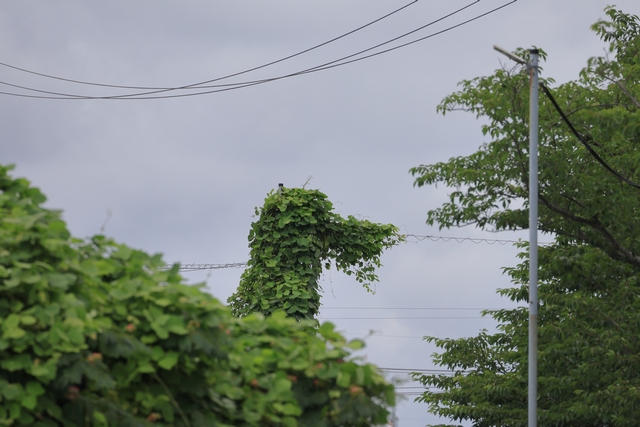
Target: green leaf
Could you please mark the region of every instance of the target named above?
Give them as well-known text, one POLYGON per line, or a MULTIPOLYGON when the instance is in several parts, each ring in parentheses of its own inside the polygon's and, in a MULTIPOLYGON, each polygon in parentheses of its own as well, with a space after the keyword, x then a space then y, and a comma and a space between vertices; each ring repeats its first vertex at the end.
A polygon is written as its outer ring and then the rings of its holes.
POLYGON ((66 273, 61 274, 57 273, 50 273, 48 277, 49 282, 52 287, 65 291, 76 281, 76 277, 74 274, 66 273))
POLYGON ((169 370, 173 368, 177 363, 179 359, 179 355, 177 352, 169 351, 158 361, 158 366, 166 370, 169 370))
POLYGON ((365 347, 365 345, 364 341, 357 339, 353 339, 355 340, 352 340, 347 343, 347 347, 353 350, 357 350, 361 349, 365 347))
POLYGON ((45 393, 45 390, 43 386, 38 382, 33 381, 29 381, 26 386, 26 392, 31 395, 38 396, 39 396, 45 393))
POLYGON ((16 278, 10 278, 12 279, 7 279, 3 281, 3 285, 8 289, 14 288, 20 285, 21 281, 20 279, 16 278))
POLYGON ((114 258, 126 261, 130 258, 133 252, 133 250, 125 246, 119 246, 117 250, 111 255, 114 258))
POLYGON ((1 391, 6 400, 21 400, 24 395, 24 389, 22 385, 17 383, 12 383, 14 384, 9 384, 4 386, 1 391))
POLYGON ((21 401, 21 405, 25 408, 31 410, 35 409, 35 408, 37 404, 37 396, 28 394, 27 394, 22 397, 21 401))
POLYGON ((152 373, 156 371, 155 369, 150 363, 146 362, 139 365, 137 369, 137 372, 142 373, 152 373))
POLYGON ((22 317, 21 315, 20 322, 24 325, 34 325, 37 321, 38 320, 34 317, 29 315, 23 315, 22 317))
POLYGON ((166 328, 167 328, 169 332, 180 335, 185 335, 188 333, 188 329, 186 327, 184 318, 181 316, 177 316, 173 315, 169 317, 169 318, 166 324, 166 328))
POLYGON ((104 413, 103 413, 99 411, 95 411, 93 412, 93 416, 95 423, 96 427, 107 427, 109 426, 108 421, 104 413))
POLYGON ((336 383, 339 387, 346 388, 350 385, 351 377, 350 373, 343 371, 342 371, 338 374, 337 378, 336 383))
POLYGON ((55 378, 57 371, 57 363, 58 357, 52 357, 44 363, 37 360, 36 359, 30 368, 29 373, 43 382, 48 382, 54 378, 55 378))
POLYGON ((3 333, 2 338, 3 340, 10 339, 17 339, 21 338, 26 335, 26 331, 21 328, 17 327, 13 327, 15 328, 6 328, 3 333))
POLYGON ((16 420, 20 418, 21 414, 21 407, 19 403, 15 402, 10 402, 8 406, 9 406, 9 417, 14 420, 16 420))
POLYGON ((5 359, 0 362, 0 366, 5 369, 11 372, 28 368, 32 362, 31 357, 27 354, 17 355, 12 357, 8 359, 5 359))
POLYGON ((277 380, 276 381, 273 388, 272 389, 274 393, 279 394, 287 393, 291 390, 292 382, 286 379, 282 378, 277 380))
POLYGON ((152 360, 157 361, 161 359, 164 355, 165 354, 164 350, 160 347, 158 346, 154 346, 152 349, 151 356, 152 360))

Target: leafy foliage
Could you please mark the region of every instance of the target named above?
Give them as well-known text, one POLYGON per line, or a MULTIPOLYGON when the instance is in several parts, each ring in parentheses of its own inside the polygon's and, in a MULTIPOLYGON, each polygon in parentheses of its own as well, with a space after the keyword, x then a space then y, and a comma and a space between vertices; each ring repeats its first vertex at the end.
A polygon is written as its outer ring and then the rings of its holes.
MULTIPOLYGON (((462 90, 447 97, 438 108, 444 113, 460 109, 472 112, 489 120, 482 128, 483 134, 491 137, 492 141, 484 144, 471 156, 451 158, 448 162, 420 166, 412 169, 417 187, 441 182, 454 189, 447 204, 428 213, 428 223, 446 227, 472 224, 497 230, 521 229, 528 227, 528 96, 529 78, 525 70, 517 72, 501 69, 492 75, 462 82, 462 90)), ((637 208, 640 204, 640 192, 604 170, 570 132, 548 100, 541 98, 539 124, 539 224, 540 230, 600 247, 612 257, 640 267, 640 225, 637 208)), ((636 17, 608 7, 607 13, 613 21, 595 23, 593 29, 604 39, 610 42, 610 48, 615 54, 615 60, 592 58, 578 80, 563 84, 554 89, 554 95, 577 129, 613 168, 635 182, 640 181, 640 102, 640 21, 636 17)))
MULTIPOLYGON (((637 426, 637 409, 640 405, 639 334, 640 259, 639 220, 640 191, 620 181, 598 164, 573 136, 546 99, 541 99, 540 114, 539 176, 540 230, 557 235, 554 246, 539 248, 540 317, 539 321, 538 390, 539 424, 559 426, 637 426)), ((481 130, 492 139, 472 155, 412 169, 418 186, 442 182, 454 188, 449 202, 429 213, 427 221, 442 228, 470 224, 495 230, 526 229, 528 214, 528 77, 523 71, 497 70, 494 75, 462 82, 462 90, 446 98, 438 108, 442 113, 464 109, 489 120, 481 130)), ((429 388, 419 400, 429 404, 430 412, 459 421, 471 421, 474 426, 527 426, 527 310, 522 308, 487 312, 501 323, 498 333, 460 339, 427 338, 443 351, 433 357, 436 363, 453 371, 450 375, 414 375, 429 388)), ((610 7, 605 10, 610 20, 597 22, 591 28, 607 43, 614 58, 591 58, 577 81, 565 83, 553 89, 556 97, 576 128, 614 169, 637 183, 640 177, 640 102, 640 19, 610 7)), ((506 270, 517 286, 499 292, 513 301, 527 301, 528 264, 506 270)))
POLYGON ((25 179, 11 179, 8 167, 0 167, 0 425, 27 426, 216 426, 365 426, 386 421, 387 406, 393 404, 393 387, 387 384, 374 366, 349 359, 350 351, 364 345, 359 340, 348 342, 328 324, 321 325, 316 333, 310 334, 311 323, 287 318, 282 312, 265 319, 260 313, 237 320, 228 309, 198 286, 185 286, 176 269, 162 270, 164 263, 159 255, 149 255, 98 235, 87 241, 72 240, 59 213, 41 207, 46 198, 25 179))
POLYGON ((266 315, 278 310, 285 310, 288 316, 298 319, 313 319, 320 308, 319 280, 323 267, 330 268, 333 261, 337 269, 355 277, 369 291, 370 283, 377 280, 375 268, 380 266, 380 256, 383 250, 397 244, 401 239, 396 226, 379 224, 349 216, 345 219, 333 211, 333 206, 326 195, 317 190, 283 188, 268 195, 262 208, 256 210, 257 221, 253 223, 249 236, 250 256, 248 267, 243 274, 238 289, 228 300, 234 315, 244 316, 257 311, 266 315))
MULTIPOLYGON (((602 426, 637 426, 637 409, 640 404, 640 341, 637 333, 640 329, 640 270, 612 259, 600 250, 586 245, 556 245, 540 248, 540 287, 538 377, 538 425, 595 427, 602 426)), ((434 363, 452 371, 449 375, 414 375, 416 379, 429 388, 418 400, 429 404, 431 412, 458 421, 467 420, 478 426, 527 426, 528 312, 524 307, 519 309, 488 311, 501 325, 497 333, 491 335, 483 331, 476 337, 457 339, 427 338, 444 351, 434 356, 434 363)), ((513 301, 526 303, 528 296, 528 261, 506 271, 519 286, 499 292, 513 301)))

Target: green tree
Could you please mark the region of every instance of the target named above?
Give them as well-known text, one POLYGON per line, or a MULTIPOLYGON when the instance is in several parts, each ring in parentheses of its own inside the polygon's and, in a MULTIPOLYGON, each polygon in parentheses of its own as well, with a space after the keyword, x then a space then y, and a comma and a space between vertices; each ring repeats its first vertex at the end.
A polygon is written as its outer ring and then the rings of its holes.
POLYGON ((330 268, 333 261, 337 269, 355 277, 370 292, 370 282, 378 280, 374 269, 380 266, 380 256, 382 251, 400 242, 402 238, 395 226, 375 223, 349 216, 345 219, 333 211, 333 206, 326 195, 317 190, 309 190, 302 188, 283 188, 268 195, 262 208, 256 208, 257 221, 253 223, 249 234, 250 258, 237 290, 228 300, 235 316, 244 316, 256 312, 268 315, 277 310, 285 310, 288 316, 298 319, 314 319, 320 308, 320 290, 319 281, 323 268, 330 268))
MULTIPOLYGON (((540 248, 539 295, 542 303, 539 310, 538 399, 539 425, 595 427, 610 426, 635 426, 640 405, 640 292, 639 270, 628 264, 614 260, 601 250, 588 245, 559 245, 540 248)), ((418 400, 429 404, 431 412, 457 421, 468 420, 475 426, 527 426, 527 396, 528 308, 487 312, 502 324, 496 334, 481 333, 476 337, 457 339, 427 338, 444 351, 433 356, 436 364, 450 370, 451 374, 414 376, 429 389, 418 400)), ((499 292, 513 301, 524 303, 528 298, 528 261, 507 271, 518 286, 499 292)))
POLYGON ((199 287, 184 284, 177 267, 166 271, 160 255, 150 255, 97 235, 87 241, 72 239, 58 212, 41 207, 46 198, 26 180, 9 176, 10 167, 0 166, 0 425, 27 426, 134 426, 151 425, 185 427, 208 426, 368 426, 384 422, 394 399, 393 389, 373 365, 360 363, 349 354, 363 345, 362 341, 347 341, 327 322, 310 334, 311 322, 299 322, 280 312, 266 318, 258 313, 237 320, 225 306, 199 287))
MULTIPOLYGON (((417 186, 441 183, 454 188, 448 203, 428 213, 427 223, 438 224, 441 228, 471 224, 498 231, 528 228, 528 117, 529 75, 521 66, 515 70, 499 69, 492 75, 461 82, 462 90, 445 98, 438 108, 443 114, 457 110, 469 111, 487 120, 481 131, 492 139, 472 155, 453 158, 446 162, 416 167, 411 170, 417 186)), ((613 175, 606 171, 576 139, 547 99, 542 97, 540 101, 539 136, 539 230, 602 248, 612 257, 640 267, 640 224, 639 220, 640 190, 623 184, 613 175)), ((558 102, 583 137, 591 142, 607 163, 624 176, 636 182, 640 181, 638 142, 640 135, 640 22, 637 17, 608 7, 609 21, 599 21, 591 27, 603 39, 610 42, 610 51, 614 58, 591 58, 578 79, 558 86, 553 91, 558 102)), ((540 79, 548 86, 553 79, 540 79)), ((524 50, 519 51, 522 56, 529 55, 524 50)))
MULTIPOLYGON (((639 347, 640 318, 638 311, 640 260, 640 190, 622 181, 602 167, 570 131, 547 98, 540 99, 539 183, 540 230, 556 235, 554 245, 540 249, 539 393, 538 398, 540 425, 569 426, 637 426, 637 412, 640 405, 639 347)), ((443 113, 458 110, 470 111, 487 120, 481 131, 491 139, 474 154, 412 169, 418 186, 441 183, 453 188, 449 203, 429 212, 427 221, 442 228, 471 224, 490 230, 512 230, 528 228, 528 76, 524 69, 498 70, 492 75, 462 82, 462 90, 445 98, 438 108, 443 113)), ((431 412, 458 421, 466 420, 477 426, 526 426, 527 314, 525 309, 487 312, 500 322, 499 333, 454 340, 427 337, 443 351, 433 357, 436 363, 453 371, 451 375, 416 375, 417 379, 430 388, 419 400, 429 404, 431 412)), ((617 173, 634 182, 640 181, 640 19, 611 7, 605 9, 609 19, 596 22, 591 28, 609 45, 609 55, 590 59, 577 80, 559 85, 553 89, 554 96, 580 134, 617 173)), ((527 263, 506 270, 517 286, 499 292, 514 301, 527 301, 527 263)), ((547 87, 553 79, 541 79, 547 87)))

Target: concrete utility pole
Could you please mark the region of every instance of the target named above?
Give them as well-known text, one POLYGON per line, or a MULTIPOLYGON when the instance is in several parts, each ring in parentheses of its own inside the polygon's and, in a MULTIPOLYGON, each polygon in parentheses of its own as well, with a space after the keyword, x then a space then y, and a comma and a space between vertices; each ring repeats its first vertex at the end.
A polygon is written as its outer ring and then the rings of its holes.
POLYGON ((539 49, 531 49, 528 62, 498 46, 494 45, 494 49, 508 57, 516 62, 527 66, 530 76, 530 113, 529 136, 529 256, 530 260, 529 273, 529 330, 528 341, 529 345, 528 352, 528 427, 537 427, 537 346, 538 302, 538 175, 538 67, 539 49))

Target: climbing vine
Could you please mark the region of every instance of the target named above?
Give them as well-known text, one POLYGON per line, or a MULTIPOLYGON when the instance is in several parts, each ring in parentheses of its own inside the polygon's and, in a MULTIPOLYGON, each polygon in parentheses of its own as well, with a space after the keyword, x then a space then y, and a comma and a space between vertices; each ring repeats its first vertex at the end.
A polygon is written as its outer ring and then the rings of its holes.
POLYGON ((250 257, 248 267, 242 275, 238 289, 228 300, 233 314, 240 317, 256 312, 268 315, 277 310, 284 310, 288 316, 298 319, 314 318, 320 307, 319 281, 323 268, 329 269, 332 264, 339 270, 353 276, 369 291, 371 283, 378 280, 375 270, 381 266, 380 255, 386 249, 400 242, 402 238, 396 227, 390 224, 379 224, 349 216, 345 219, 333 211, 333 205, 321 191, 301 188, 281 188, 277 191, 269 193, 262 208, 256 208, 257 221, 253 223, 249 235, 250 257))

